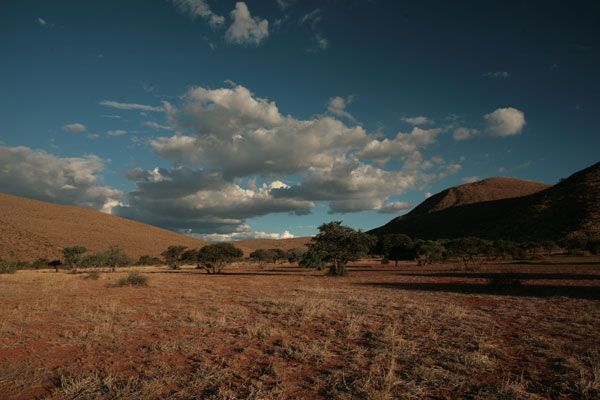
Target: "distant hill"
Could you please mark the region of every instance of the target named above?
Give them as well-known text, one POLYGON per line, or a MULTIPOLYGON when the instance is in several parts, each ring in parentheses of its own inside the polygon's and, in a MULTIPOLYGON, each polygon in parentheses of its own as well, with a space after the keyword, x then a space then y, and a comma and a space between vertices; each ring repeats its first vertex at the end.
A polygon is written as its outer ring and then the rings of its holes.
POLYGON ((256 249, 270 249, 274 248, 281 249, 285 251, 298 248, 301 249, 305 249, 306 244, 311 241, 311 237, 297 237, 299 238, 281 239, 264 239, 244 240, 233 242, 234 245, 242 250, 246 256, 247 256, 256 249))
POLYGON ((129 256, 137 258, 142 255, 158 256, 168 245, 177 244, 196 248, 204 245, 202 241, 167 230, 92 210, 71 206, 58 205, 11 195, 0 193, 0 259, 30 261, 40 257, 59 258, 63 247, 83 244, 89 251, 101 251, 115 244, 120 245, 129 256))
POLYGON ((404 233, 412 237, 428 239, 468 236, 477 236, 490 239, 499 238, 519 240, 556 240, 575 232, 590 234, 600 234, 600 163, 596 163, 551 187, 533 182, 504 178, 493 178, 474 183, 451 188, 432 196, 406 215, 398 217, 381 227, 370 231, 375 234, 396 233, 404 233))

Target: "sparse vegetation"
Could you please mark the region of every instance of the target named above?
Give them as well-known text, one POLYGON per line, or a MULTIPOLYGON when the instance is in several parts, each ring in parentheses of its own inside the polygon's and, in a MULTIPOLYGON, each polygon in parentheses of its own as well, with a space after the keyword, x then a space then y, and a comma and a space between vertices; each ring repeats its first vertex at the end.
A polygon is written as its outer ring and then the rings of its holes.
POLYGON ((91 271, 93 272, 90 272, 85 275, 84 275, 83 279, 90 280, 97 280, 99 279, 101 275, 100 272, 96 271, 91 271))
POLYGON ((126 277, 122 278, 117 281, 116 286, 147 286, 148 282, 148 277, 142 274, 135 272, 129 273, 126 277))
POLYGON ((17 269, 17 265, 13 262, 4 261, 0 260, 0 274, 10 274, 15 273, 17 269))
POLYGON ((135 265, 150 266, 155 266, 163 264, 163 260, 160 259, 160 258, 147 255, 143 255, 139 257, 138 261, 136 261, 135 265))

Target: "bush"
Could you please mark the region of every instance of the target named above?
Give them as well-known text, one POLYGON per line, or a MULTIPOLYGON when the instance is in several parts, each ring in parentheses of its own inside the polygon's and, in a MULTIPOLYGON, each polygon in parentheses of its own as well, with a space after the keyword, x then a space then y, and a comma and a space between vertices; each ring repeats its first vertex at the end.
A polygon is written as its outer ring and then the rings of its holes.
POLYGON ((179 269, 182 262, 181 258, 183 253, 186 251, 187 247, 186 246, 172 245, 160 254, 164 257, 165 262, 169 267, 171 269, 179 269))
POLYGON ((387 258, 382 258, 381 260, 381 264, 384 265, 388 265, 390 262, 391 261, 387 258))
POLYGON ((50 262, 47 258, 38 258, 37 260, 31 263, 30 267, 33 269, 44 269, 48 267, 50 262))
POLYGON ((143 265, 152 266, 161 265, 164 263, 163 262, 160 258, 147 255, 142 255, 135 264, 136 265, 143 265))
POLYGON ((147 276, 137 273, 130 273, 127 277, 119 279, 116 284, 116 286, 147 286, 148 278, 147 276))
POLYGON ((83 277, 83 279, 88 280, 97 280, 100 278, 100 274, 98 271, 94 271, 87 274, 83 277))
POLYGON ((0 274, 11 274, 16 272, 17 268, 17 267, 16 263, 12 262, 4 261, 0 261, 0 274))

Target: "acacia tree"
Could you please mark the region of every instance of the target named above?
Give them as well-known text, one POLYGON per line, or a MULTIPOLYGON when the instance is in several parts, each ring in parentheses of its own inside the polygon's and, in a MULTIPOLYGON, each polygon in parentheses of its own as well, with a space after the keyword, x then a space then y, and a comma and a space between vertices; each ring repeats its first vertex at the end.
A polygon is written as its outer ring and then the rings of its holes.
POLYGON ((415 254, 413 240, 408 236, 404 234, 389 234, 378 237, 377 244, 374 249, 374 253, 383 256, 389 260, 395 261, 395 266, 398 266, 398 261, 403 260, 411 260, 415 258, 415 254))
POLYGON ((109 249, 104 253, 106 265, 111 268, 111 271, 115 272, 117 267, 127 265, 131 262, 130 261, 127 255, 121 247, 117 245, 109 246, 109 249))
POLYGON ((179 269, 181 262, 181 257, 184 252, 187 248, 186 246, 176 245, 170 245, 166 250, 161 253, 164 259, 166 264, 172 269, 179 269))
POLYGON ((197 258, 198 268, 204 268, 208 274, 212 274, 221 273, 223 268, 228 264, 234 261, 241 259, 243 256, 243 252, 241 249, 237 248, 230 243, 218 243, 205 246, 199 249, 197 253, 197 258))
POLYGON ((342 276, 347 274, 346 265, 349 261, 358 259, 360 257, 366 255, 373 244, 374 240, 371 236, 343 225, 341 221, 335 221, 319 225, 319 233, 314 237, 309 245, 310 252, 323 255, 323 260, 330 263, 329 275, 342 276))
MULTIPOLYGON (((83 246, 73 246, 71 247, 67 247, 63 249, 63 253, 65 264, 67 267, 76 271, 79 263, 81 259, 82 254, 88 250, 83 246)), ((56 270, 58 271, 58 267, 56 270)))

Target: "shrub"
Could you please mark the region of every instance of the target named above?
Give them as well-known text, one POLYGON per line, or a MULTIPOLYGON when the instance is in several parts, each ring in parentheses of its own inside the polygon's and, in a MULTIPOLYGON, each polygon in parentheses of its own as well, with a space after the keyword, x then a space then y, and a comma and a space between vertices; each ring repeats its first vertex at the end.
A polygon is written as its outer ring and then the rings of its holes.
POLYGON ((382 258, 381 260, 381 264, 384 265, 388 265, 390 262, 391 261, 387 258, 382 258))
POLYGON ((114 272, 118 266, 126 266, 131 263, 128 257, 124 251, 119 246, 113 245, 107 250, 104 254, 106 261, 106 265, 114 272))
POLYGON ((149 265, 154 266, 163 264, 163 262, 160 258, 151 256, 149 255, 142 255, 135 264, 136 265, 149 265))
POLYGON ((38 258, 38 259, 31 263, 31 268, 34 269, 43 269, 48 267, 50 261, 46 258, 38 258))
POLYGON ((0 261, 0 274, 11 274, 16 272, 17 268, 17 267, 16 263, 12 262, 4 261, 0 261))
POLYGON ((96 253, 88 255, 82 258, 79 262, 79 266, 82 268, 99 268, 103 267, 107 265, 107 261, 105 253, 99 252, 101 253, 96 253))
POLYGON ((318 270, 322 270, 325 264, 323 255, 319 253, 314 249, 313 249, 304 253, 301 258, 299 262, 299 266, 303 268, 314 268, 318 270))
POLYGON ((116 286, 147 286, 148 278, 147 276, 134 272, 135 273, 131 273, 126 277, 122 278, 117 281, 116 286))
POLYGON ((291 249, 287 251, 287 259, 289 263, 294 263, 294 262, 298 263, 301 259, 305 251, 301 249, 291 249))
POLYGON ((62 264, 61 260, 57 259, 53 260, 48 263, 48 266, 55 268, 55 271, 58 272, 59 268, 62 264))
POLYGON ((179 269, 182 261, 181 258, 182 254, 186 251, 187 246, 171 245, 163 252, 161 254, 164 258, 165 262, 169 267, 171 269, 179 269))
POLYGON ((90 280, 98 280, 100 277, 100 273, 97 271, 92 271, 84 276, 83 279, 90 280))
POLYGON ((80 261, 82 254, 88 250, 82 246, 73 246, 71 247, 67 247, 63 249, 63 255, 65 260, 65 264, 68 268, 76 270, 80 261))

